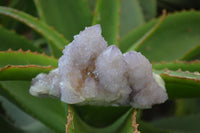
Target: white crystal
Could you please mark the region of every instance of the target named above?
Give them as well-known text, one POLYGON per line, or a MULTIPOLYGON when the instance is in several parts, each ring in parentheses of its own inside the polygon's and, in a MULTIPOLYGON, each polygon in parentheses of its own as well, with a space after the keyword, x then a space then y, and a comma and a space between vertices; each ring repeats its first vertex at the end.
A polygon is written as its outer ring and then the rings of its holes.
POLYGON ((128 70, 128 74, 129 82, 131 86, 132 89, 133 87, 135 91, 139 91, 140 89, 145 88, 145 87, 153 78, 152 71, 152 67, 150 63, 142 54, 135 51, 131 51, 125 54, 124 53, 124 58, 127 64, 128 70))
POLYGON ((165 84, 160 85, 161 81, 162 83, 163 81, 159 75, 156 75, 156 78, 159 78, 159 84, 158 81, 157 83, 155 78, 153 78, 153 81, 149 82, 146 87, 141 89, 140 91, 135 93, 133 96, 133 98, 131 102, 131 105, 136 108, 150 108, 153 104, 157 103, 156 104, 162 103, 166 101, 168 97, 166 91, 164 87, 163 89, 163 85, 165 84))
POLYGON ((127 70, 126 63, 123 58, 123 56, 121 52, 116 46, 112 45, 113 46, 108 47, 103 53, 99 55, 97 59, 95 64, 96 68, 94 73, 98 73, 98 79, 101 91, 104 93, 106 101, 110 102, 113 101, 114 101, 124 104, 126 103, 128 98, 131 91, 131 89, 128 84, 126 73, 127 70))
POLYGON ((107 45, 106 41, 104 39, 101 35, 101 30, 100 25, 96 25, 91 27, 87 28, 78 35, 74 36, 74 41, 70 44, 66 46, 64 51, 63 52, 64 55, 60 58, 59 63, 59 69, 62 81, 63 86, 61 86, 61 99, 65 102, 70 103, 71 99, 65 97, 70 94, 66 94, 64 93, 69 93, 69 91, 64 89, 72 88, 76 88, 73 90, 75 94, 81 96, 78 98, 83 99, 84 97, 88 98, 88 95, 92 97, 97 94, 97 87, 95 81, 91 76, 95 76, 90 74, 94 69, 95 59, 96 61, 97 56, 106 49, 107 45))
POLYGON ((107 43, 101 35, 101 29, 100 25, 95 25, 87 28, 78 35, 74 36, 74 41, 67 45, 63 51, 63 56, 59 60, 59 67, 53 71, 48 74, 39 74, 37 77, 33 79, 31 88, 30 89, 30 94, 37 96, 50 95, 56 97, 60 97, 62 101, 63 101, 69 104, 84 104, 112 106, 120 105, 124 106, 128 106, 130 105, 136 108, 148 108, 155 104, 162 103, 167 100, 167 94, 165 89, 164 82, 160 76, 152 73, 152 66, 148 60, 140 53, 133 51, 123 54, 121 52, 115 45, 107 47, 107 43))
POLYGON ((47 74, 49 75, 42 73, 38 75, 32 80, 32 84, 30 90, 29 89, 30 94, 34 95, 35 96, 41 96, 50 95, 54 97, 60 97, 60 85, 59 87, 60 79, 60 75, 58 73, 58 69, 55 69, 49 72, 51 73, 47 74))

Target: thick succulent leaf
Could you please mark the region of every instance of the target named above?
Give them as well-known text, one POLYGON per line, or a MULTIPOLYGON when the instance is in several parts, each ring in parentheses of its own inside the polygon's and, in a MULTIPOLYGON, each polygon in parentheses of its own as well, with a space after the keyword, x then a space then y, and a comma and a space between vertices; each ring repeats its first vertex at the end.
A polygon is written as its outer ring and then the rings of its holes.
MULTIPOLYGON (((20 132, 32 133, 53 133, 53 131, 49 129, 40 122, 37 120, 36 120, 29 115, 13 104, 6 99, 4 97, 0 96, 0 106, 3 109, 5 114, 2 114, 2 118, 3 116, 6 122, 7 121, 9 125, 8 126, 7 128, 10 129, 14 128, 12 127, 16 127, 20 130, 24 130, 20 132)), ((6 133, 14 133, 14 131, 13 132, 9 131, 5 132, 6 133)), ((2 128, 0 128, 1 130, 2 132, 2 128)), ((16 128, 15 130, 18 131, 16 128)), ((0 116, 1 118, 1 113, 0 116)))
POLYGON ((6 133, 26 133, 24 131, 16 127, 2 116, 1 114, 0 117, 0 128, 1 132, 6 133))
POLYGON ((149 21, 150 20, 156 16, 157 4, 156 0, 139 0, 140 5, 142 8, 143 13, 144 15, 145 21, 149 21))
POLYGON ((55 30, 56 30, 63 34, 68 40, 72 40, 74 35, 76 35, 77 34, 87 26, 90 26, 92 22, 92 15, 86 2, 84 1, 86 0, 61 0, 57 1, 53 0, 35 0, 35 3, 39 13, 40 18, 46 23, 55 28, 55 30))
POLYGON ((17 66, 13 66, 9 65, 7 66, 6 66, 1 69, 0 70, 0 80, 25 80, 29 80, 29 81, 40 73, 47 73, 54 68, 50 66, 41 66, 33 65, 17 66))
MULTIPOLYGON (((92 127, 91 124, 92 123, 86 123, 89 121, 82 121, 85 119, 82 117, 88 117, 88 119, 92 117, 94 118, 92 119, 96 119, 94 115, 88 116, 92 113, 88 113, 87 116, 82 116, 79 111, 77 112, 76 106, 74 109, 74 106, 70 106, 69 111, 68 120, 68 124, 66 125, 68 133, 111 133, 132 133, 136 132, 137 125, 137 121, 135 121, 136 114, 134 114, 133 109, 134 108, 129 108, 123 115, 119 116, 117 120, 109 125, 108 125, 104 127, 97 127, 93 125, 92 127)), ((144 122, 140 121, 139 122, 139 131, 146 133, 146 132, 151 133, 172 133, 167 130, 156 128, 144 122)), ((108 113, 105 111, 100 112, 103 108, 104 107, 99 107, 99 109, 97 112, 96 117, 98 117, 99 113, 99 112, 104 113, 108 113)), ((105 115, 101 116, 106 119, 112 118, 112 114, 110 114, 109 118, 105 118, 105 115)), ((119 110, 124 109, 121 107, 113 107, 117 109, 118 108, 119 110)), ((113 114, 115 114, 115 109, 113 110, 113 114)), ((94 107, 94 109, 96 108, 98 107, 94 107)), ((108 108, 112 108, 112 107, 108 107, 108 108)), ((92 107, 93 106, 89 107, 92 108, 92 107)), ((88 111, 89 112, 92 110, 88 111)), ((91 111, 94 112, 96 111, 91 111)))
MULTIPOLYGON (((36 16, 36 11, 33 1, 27 1, 19 0, 15 0, 13 1, 7 2, 5 1, 4 3, 0 4, 2 6, 10 7, 21 11, 25 12, 34 16, 36 16)), ((18 21, 14 20, 11 18, 5 16, 1 16, 0 22, 5 28, 10 29, 16 30, 18 32, 22 33, 26 33, 28 29, 28 27, 27 27, 18 21)))
POLYGON ((10 51, 0 52, 0 60, 1 60, 0 64, 0 68, 1 68, 8 65, 35 65, 48 66, 50 65, 54 67, 57 67, 58 62, 55 58, 47 56, 43 54, 33 53, 29 51, 23 52, 25 51, 20 50, 18 51, 14 51, 8 50, 10 51))
POLYGON ((190 49, 192 48, 199 43, 200 39, 198 36, 200 32, 199 32, 200 24, 199 26, 200 20, 200 16, 199 12, 191 11, 187 11, 189 12, 176 13, 168 16, 152 35, 138 48, 138 51, 142 52, 144 55, 152 61, 162 61, 160 60, 170 61, 175 60, 179 58, 183 55, 190 49))
POLYGON ((35 30, 42 35, 49 41, 58 48, 61 49, 63 49, 66 44, 68 43, 66 39, 61 35, 57 32, 44 23, 38 20, 38 19, 31 16, 23 12, 21 12, 17 10, 10 8, 8 8, 0 6, 0 14, 6 15, 11 17, 19 21, 20 21, 30 27, 35 30))
MULTIPOLYGON (((200 24, 199 26, 200 20, 200 16, 199 12, 193 11, 184 11, 184 12, 172 14, 167 16, 161 25, 144 41, 140 45, 137 50, 141 52, 151 61, 170 61, 178 59, 184 55, 189 49, 191 49, 199 43, 200 39, 198 36, 200 32, 199 33, 200 24)), ((131 44, 134 44, 143 37, 140 36, 132 36, 138 33, 141 34, 142 30, 144 36, 146 33, 144 29, 148 29, 148 27, 152 27, 152 24, 157 22, 159 20, 155 20, 151 22, 145 25, 141 28, 136 30, 132 33, 130 33, 127 37, 122 40, 122 45, 126 42, 128 42, 129 43, 125 45, 131 46, 131 44), (131 40, 131 38, 135 38, 131 40)))
POLYGON ((119 47, 122 52, 125 52, 134 45, 134 43, 138 42, 141 38, 144 38, 147 33, 151 33, 150 30, 151 32, 151 28, 152 30, 154 26, 160 21, 157 20, 153 20, 155 21, 152 21, 148 23, 143 26, 137 27, 139 28, 133 29, 135 30, 131 32, 125 36, 121 39, 120 38, 120 42, 119 47))
POLYGON ((181 117, 172 117, 159 120, 155 121, 152 122, 152 125, 156 127, 158 127, 162 129, 166 129, 171 130, 177 133, 198 133, 200 130, 200 125, 199 127, 200 119, 200 114, 194 114, 196 115, 192 115, 181 117))
POLYGON ((178 71, 174 71, 165 70, 161 71, 153 71, 159 74, 164 79, 167 92, 170 99, 179 98, 189 98, 200 97, 200 73, 196 72, 192 73, 187 71, 188 72, 184 72, 180 70, 178 71))
POLYGON ((119 33, 119 28, 120 4, 120 0, 98 0, 96 6, 96 10, 94 15, 93 24, 101 24, 102 30, 102 32, 103 36, 110 46, 114 44, 118 45, 119 33))
POLYGON ((164 11, 162 16, 158 22, 147 32, 146 31, 145 36, 144 34, 142 38, 141 38, 130 47, 127 51, 136 50, 151 36, 157 29, 162 23, 165 17, 166 12, 164 11))
POLYGON ((132 31, 139 26, 145 23, 145 21, 148 21, 154 17, 155 17, 156 13, 156 0, 122 0, 121 2, 120 19, 120 38, 132 31))
POLYGON ((200 51, 199 53, 200 49, 200 45, 198 43, 198 45, 191 49, 187 52, 186 51, 185 55, 184 55, 179 59, 182 60, 189 61, 197 59, 200 59, 200 51))
POLYGON ((4 29, 6 28, 0 27, 0 41, 1 43, 0 47, 0 51, 5 51, 11 48, 14 50, 17 50, 21 48, 21 49, 26 50, 36 51, 41 52, 41 50, 35 46, 34 45, 34 44, 23 37, 18 35, 11 31, 4 29))
POLYGON ((174 133, 174 132, 167 129, 162 129, 159 127, 158 126, 156 127, 146 122, 141 121, 137 122, 139 123, 139 128, 138 126, 140 132, 141 130, 141 133, 174 133))
POLYGON ((140 3, 139 0, 121 0, 121 4, 120 19, 120 37, 122 37, 135 28, 140 25, 144 23, 145 22, 144 17, 141 6, 140 7, 140 3))
POLYGON ((161 129, 159 127, 155 127, 147 123, 140 120, 136 120, 136 121, 133 120, 135 116, 133 116, 135 115, 131 112, 128 117, 124 122, 120 128, 117 132, 118 133, 138 133, 137 131, 141 132, 142 133, 172 133, 172 132, 166 129, 167 130, 161 129), (137 128, 139 129, 135 130, 137 126, 137 128))
POLYGON ((86 0, 86 4, 87 3, 89 7, 92 12, 92 14, 95 10, 96 0, 86 0))
MULTIPOLYGON (((121 127, 121 125, 130 117, 128 116, 132 114, 132 109, 129 110, 117 120, 112 124, 106 127, 100 127, 102 128, 94 127, 93 127, 84 122, 79 116, 79 114, 75 111, 73 107, 70 107, 68 118, 67 131, 70 133, 103 133, 101 132, 106 133, 113 133, 118 132, 121 127)), ((127 133, 129 133, 128 131, 127 133)))
POLYGON ((172 70, 178 70, 180 69, 184 71, 188 71, 193 72, 197 71, 200 72, 200 61, 198 60, 194 61, 189 61, 191 62, 182 61, 178 61, 168 62, 152 63, 154 69, 159 70, 167 69, 172 70))
POLYGON ((170 11, 173 11, 179 9, 179 10, 184 9, 189 9, 193 8, 195 9, 199 7, 200 6, 200 2, 197 0, 191 2, 191 0, 157 0, 159 7, 162 8, 166 9, 170 11))
POLYGON ((128 110, 131 112, 129 113, 126 120, 124 120, 124 122, 118 130, 117 133, 134 133, 134 132, 138 133, 136 132, 137 130, 136 115, 135 113, 134 115, 133 109, 128 110))
POLYGON ((118 129, 117 133, 138 133, 137 131, 141 132, 142 133, 172 133, 168 130, 165 130, 161 129, 158 127, 156 127, 156 128, 149 124, 140 120, 138 120, 139 117, 136 116, 136 114, 133 114, 137 112, 134 112, 133 111, 129 113, 129 115, 122 125, 121 125, 120 129, 118 129), (136 119, 137 118, 137 121, 136 119))
POLYGON ((65 107, 66 105, 65 104, 60 102, 60 100, 58 100, 50 98, 40 98, 32 96, 29 93, 30 81, 0 81, 0 90, 1 94, 8 98, 11 102, 13 102, 26 112, 30 114, 34 117, 39 120, 51 129, 55 131, 60 133, 64 133, 65 131, 66 114, 64 105, 65 107))
POLYGON ((84 122, 85 122, 92 126, 97 127, 104 127, 109 125, 116 121, 118 119, 129 110, 130 110, 130 107, 121 107, 103 106, 90 106, 92 105, 76 106, 74 105, 73 107, 74 109, 84 122))
POLYGON ((199 107, 200 98, 191 98, 189 99, 177 99, 175 102, 176 106, 175 113, 176 116, 181 117, 187 115, 196 114, 200 112, 200 105, 199 107))
POLYGON ((62 53, 62 51, 57 47, 52 44, 52 42, 48 42, 50 41, 47 42, 51 45, 49 45, 50 49, 50 53, 56 57, 57 58, 61 57, 62 53))

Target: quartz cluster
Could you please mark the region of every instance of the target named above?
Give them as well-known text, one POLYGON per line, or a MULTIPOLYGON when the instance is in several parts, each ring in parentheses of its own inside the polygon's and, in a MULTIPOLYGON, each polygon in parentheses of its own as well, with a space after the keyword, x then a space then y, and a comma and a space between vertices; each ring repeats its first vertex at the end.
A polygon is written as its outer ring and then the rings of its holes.
POLYGON ((153 73, 152 70, 152 66, 148 60, 140 52, 133 51, 123 54, 121 52, 115 45, 107 46, 107 43, 101 35, 101 29, 100 25, 95 25, 87 28, 74 37, 74 40, 64 48, 62 57, 59 60, 58 68, 53 70, 48 74, 40 74, 32 80, 32 84, 30 89, 30 93, 35 96, 42 96, 47 95, 59 98, 64 102, 71 104, 86 104, 104 106, 132 106, 136 108, 150 108, 154 104, 164 103, 168 97, 165 89, 164 82, 160 76, 153 73))

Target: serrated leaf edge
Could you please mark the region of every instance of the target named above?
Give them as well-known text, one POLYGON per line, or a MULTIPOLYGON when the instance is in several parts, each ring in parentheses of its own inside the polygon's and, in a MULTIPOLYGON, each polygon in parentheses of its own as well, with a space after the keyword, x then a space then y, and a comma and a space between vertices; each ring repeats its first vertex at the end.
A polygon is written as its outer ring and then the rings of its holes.
POLYGON ((163 10, 163 14, 162 15, 156 24, 149 30, 136 42, 126 51, 136 50, 151 36, 158 28, 163 22, 165 18, 167 13, 166 14, 166 10, 163 10))
MULTIPOLYGON (((146 23, 144 23, 144 24, 137 27, 133 30, 132 30, 125 35, 124 34, 123 38, 120 38, 120 42, 122 42, 128 38, 129 38, 130 35, 136 30, 141 28, 145 25, 149 23, 151 23, 161 18, 162 16, 162 15, 158 17, 152 19, 146 23)), ((190 9, 186 9, 188 10, 183 10, 179 11, 171 12, 166 13, 165 18, 171 16, 172 15, 176 15, 180 13, 187 13, 196 12, 200 13, 200 11, 198 10, 190 9)), ((132 47, 127 48, 126 52, 127 51, 129 51, 127 50, 131 48, 132 47)), ((122 43, 118 44, 121 45, 121 44, 122 43)))
POLYGON ((0 68, 0 72, 11 68, 23 68, 21 69, 26 68, 36 68, 49 69, 54 69, 54 67, 50 65, 48 66, 32 65, 15 65, 17 66, 13 65, 6 65, 8 66, 4 66, 3 68, 0 68))
POLYGON ((171 62, 166 61, 156 62, 151 62, 151 63, 156 65, 163 64, 177 63, 190 64, 200 63, 200 60, 186 61, 179 60, 175 60, 171 62))
POLYGON ((198 82, 200 82, 200 79, 195 78, 191 77, 188 77, 176 75, 170 74, 170 72, 179 72, 187 74, 192 74, 196 76, 200 76, 200 73, 199 72, 195 72, 183 71, 180 69, 179 69, 176 71, 172 71, 168 69, 165 69, 160 71, 164 71, 160 74, 161 78, 163 76, 167 76, 181 79, 187 79, 192 80, 198 82))
POLYGON ((196 49, 200 48, 200 44, 198 44, 193 48, 192 48, 186 52, 183 56, 178 59, 181 60, 187 60, 188 55, 189 55, 195 51, 196 49))
POLYGON ((134 108, 132 115, 132 121, 133 133, 140 133, 140 131, 138 131, 138 128, 139 124, 137 124, 136 119, 137 110, 135 109, 134 108))
POLYGON ((63 47, 69 43, 69 41, 65 39, 63 35, 58 32, 48 25, 41 21, 39 21, 39 19, 30 15, 26 13, 12 8, 1 6, 0 7, 0 14, 2 14, 8 16, 17 20, 25 24, 31 28, 35 30, 42 35, 48 40, 51 42, 53 42, 55 46, 59 48, 59 49, 63 49, 63 47), (29 22, 29 20, 32 21, 36 21, 37 23, 37 21, 43 26, 41 27, 46 27, 42 29, 44 30, 42 30, 38 28, 33 24, 29 22), (45 32, 47 31, 50 30, 54 32, 48 36, 47 36, 45 32), (19 16, 21 15, 26 15, 24 16, 29 17, 29 19, 25 19, 19 16), (50 36, 56 37, 54 39, 50 38, 50 36))
POLYGON ((25 51, 21 49, 17 50, 8 49, 7 51, 0 51, 0 53, 17 53, 30 54, 39 55, 44 56, 48 58, 53 58, 51 59, 59 60, 57 59, 53 56, 49 56, 44 53, 40 53, 36 51, 34 52, 33 52, 30 50, 25 51))

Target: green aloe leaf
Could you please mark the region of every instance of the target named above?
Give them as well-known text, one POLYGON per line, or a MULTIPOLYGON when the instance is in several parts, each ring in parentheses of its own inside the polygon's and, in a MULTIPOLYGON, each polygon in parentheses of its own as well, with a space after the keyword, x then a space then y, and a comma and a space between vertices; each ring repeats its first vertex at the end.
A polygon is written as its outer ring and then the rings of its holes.
POLYGON ((156 0, 122 0, 121 2, 120 19, 120 38, 122 38, 127 34, 132 31, 139 26, 140 26, 151 19, 156 16, 156 0))
POLYGON ((181 117, 171 117, 155 121, 154 120, 151 124, 156 127, 158 127, 162 129, 166 129, 171 130, 177 133, 198 133, 200 129, 199 125, 200 121, 200 114, 194 114, 196 115, 192 115, 181 117))
POLYGON ((109 125, 116 121, 118 119, 129 110, 130 110, 130 107, 121 107, 103 106, 95 106, 87 105, 81 106, 73 105, 73 106, 71 105, 84 122, 85 122, 90 125, 96 127, 104 127, 109 125))
POLYGON ((145 22, 144 17, 142 10, 142 6, 141 8, 139 0, 123 0, 121 1, 121 5, 120 22, 120 37, 122 37, 132 30, 138 26, 139 26, 145 22))
POLYGON ((62 50, 64 47, 68 42, 64 37, 54 30, 44 23, 40 21, 36 18, 26 13, 10 8, 8 8, 0 6, 0 14, 4 15, 9 16, 19 21, 20 21, 30 27, 35 30, 42 35, 50 42, 54 45, 59 49, 62 50))
MULTIPOLYGON (((80 116, 73 107, 70 106, 70 110, 67 112, 69 112, 68 119, 67 131, 70 133, 103 133, 101 132, 106 133, 114 133, 118 132, 120 133, 120 131, 119 130, 125 121, 131 117, 128 116, 132 114, 132 109, 130 109, 123 115, 117 120, 113 123, 110 125, 103 127, 97 127, 91 126, 84 122, 80 117, 80 116)), ((130 127, 131 128, 132 128, 131 125, 129 125, 130 127)), ((131 123, 127 123, 129 124, 131 123)), ((127 133, 129 133, 128 131, 127 133)))
POLYGON ((14 50, 16 50, 20 49, 20 48, 24 50, 28 50, 42 52, 38 47, 34 46, 34 44, 23 37, 18 35, 17 34, 2 27, 0 27, 0 41, 2 44, 0 46, 0 51, 5 51, 11 48, 14 50))
POLYGON ((154 69, 159 70, 167 69, 175 71, 180 69, 184 71, 188 71, 193 72, 197 71, 200 72, 200 61, 198 60, 194 61, 187 62, 185 61, 178 61, 168 62, 152 63, 154 69))
POLYGON ((41 19, 42 20, 49 25, 54 27, 55 29, 56 30, 63 34, 68 40, 72 40, 74 35, 76 35, 77 34, 87 26, 90 26, 92 23, 92 15, 86 2, 84 1, 86 0, 61 0, 57 1, 53 0, 35 0, 35 2, 39 15, 41 19))
POLYGON ((119 15, 120 7, 120 0, 98 0, 96 6, 96 10, 94 15, 93 24, 100 24, 102 28, 102 32, 103 36, 110 46, 114 44, 118 45, 119 33, 119 19, 120 13, 119 15))
POLYGON ((179 98, 189 98, 200 97, 200 73, 196 72, 192 73, 187 71, 185 72, 180 70, 178 71, 162 70, 164 71, 153 71, 159 74, 164 79, 167 92, 170 99, 179 98))
MULTIPOLYGON (((36 11, 33 1, 28 1, 17 0, 8 2, 5 1, 4 3, 0 3, 1 6, 4 6, 12 8, 25 12, 34 16, 36 16, 36 11)), ((1 16, 1 18, 0 23, 7 29, 12 29, 17 31, 18 32, 22 33, 26 33, 26 32, 28 29, 28 27, 27 27, 18 21, 14 20, 11 18, 9 18, 5 16, 1 16)))
POLYGON ((1 132, 8 133, 26 133, 20 129, 16 127, 2 116, 1 114, 0 116, 0 126, 1 132))
POLYGON ((128 49, 132 47, 131 46, 135 45, 133 44, 139 41, 140 40, 146 36, 144 35, 152 32, 150 32, 153 28, 154 30, 155 25, 160 21, 156 20, 153 20, 155 21, 151 21, 148 23, 144 25, 146 26, 141 26, 135 29, 133 29, 135 30, 131 32, 127 34, 127 35, 120 39, 119 47, 122 52, 127 52, 128 49))
POLYGON ((176 106, 175 113, 176 116, 181 117, 186 115, 197 114, 200 112, 199 102, 200 100, 199 98, 191 98, 189 99, 177 99, 175 102, 176 106))
POLYGON ((50 53, 57 58, 60 58, 58 57, 62 56, 62 52, 59 48, 55 46, 50 42, 47 42, 51 45, 49 45, 50 49, 50 53))
MULTIPOLYGON (((127 118, 121 126, 120 129, 118 129, 117 133, 138 133, 137 131, 141 132, 142 133, 171 133, 171 131, 167 130, 160 129, 159 127, 155 127, 145 122, 140 120, 140 118, 138 121, 139 116, 138 118, 135 113, 137 113, 132 111, 133 110, 128 110, 130 111, 127 113, 129 113, 127 118), (137 117, 137 121, 136 119, 137 117)), ((125 113, 124 115, 126 115, 125 113)))
POLYGON ((190 0, 175 0, 177 1, 171 0, 157 0, 158 4, 159 4, 160 8, 164 8, 172 11, 179 9, 189 9, 199 7, 200 3, 199 1, 195 1, 191 2, 190 0))
POLYGON ((13 66, 9 65, 7 66, 6 66, 1 69, 0 70, 0 79, 1 81, 6 80, 26 80, 31 81, 31 79, 38 75, 40 73, 47 73, 54 68, 50 66, 41 66, 33 65, 17 66, 13 66))
POLYGON ((141 133, 174 133, 174 132, 167 129, 162 129, 159 127, 158 126, 156 127, 146 122, 141 121, 137 122, 139 123, 139 131, 141 131, 141 133))
POLYGON ((86 3, 87 3, 89 7, 92 12, 92 14, 95 10, 96 0, 87 0, 86 3))
POLYGON ((157 1, 155 0, 139 0, 140 5, 142 8, 143 13, 144 15, 145 21, 149 21, 150 20, 156 16, 157 5, 157 1))
POLYGON ((14 133, 19 130, 21 130, 20 133, 24 132, 27 133, 56 133, 51 130, 47 128, 47 127, 37 120, 36 120, 32 117, 16 106, 12 103, 10 102, 5 98, 1 96, 0 97, 0 108, 4 110, 4 113, 0 113, 0 118, 1 116, 3 117, 0 121, 3 120, 5 120, 8 126, 5 126, 1 124, 0 126, 1 132, 2 130, 3 129, 7 129, 8 131, 5 131, 3 130, 5 133, 14 133), (16 131, 9 131, 9 130, 13 128, 19 128, 14 130, 16 131), (2 126, 4 127, 1 127, 2 126))
POLYGON ((138 130, 137 127, 136 118, 136 114, 134 114, 133 109, 133 108, 128 111, 130 112, 128 112, 122 116, 128 115, 126 120, 124 120, 124 122, 118 130, 117 133, 133 133, 138 130), (134 119, 136 120, 133 120, 134 119))
POLYGON ((199 44, 197 45, 193 48, 189 50, 189 51, 184 54, 186 55, 184 55, 179 59, 181 60, 192 61, 190 60, 200 59, 200 54, 199 49, 200 51, 200 45, 199 44))
POLYGON ((155 32, 162 23, 165 17, 165 12, 163 12, 163 14, 159 21, 147 32, 146 32, 142 38, 141 38, 131 46, 128 50, 129 51, 133 50, 137 50, 151 35, 155 32))
MULTIPOLYGON (((189 49, 191 49, 198 44, 199 44, 200 40, 198 36, 200 32, 199 33, 200 24, 199 26, 200 20, 200 16, 199 12, 195 11, 185 11, 183 12, 171 14, 165 17, 164 21, 158 27, 154 32, 152 32, 150 36, 141 43, 137 50, 141 52, 151 61, 172 61, 178 59, 184 55, 189 49)), ((123 48, 123 44, 127 43, 126 46, 127 50, 129 48, 142 38, 144 36, 140 36, 141 34, 145 35, 153 26, 159 20, 152 20, 154 21, 148 23, 141 28, 138 29, 134 31, 128 35, 122 40, 120 46, 121 44, 123 48), (140 34, 136 36, 133 36, 137 34, 140 34), (131 38, 135 38, 133 39, 131 41, 131 38)))
POLYGON ((50 65, 54 67, 57 67, 58 62, 55 58, 44 55, 46 54, 33 53, 29 51, 23 52, 25 51, 19 50, 21 51, 15 51, 9 50, 11 51, 0 52, 0 60, 1 60, 0 64, 0 68, 1 68, 8 65, 35 65, 48 66, 50 65))
POLYGON ((50 98, 40 98, 29 95, 30 81, 0 81, 0 90, 1 94, 17 105, 26 112, 30 114, 37 119, 43 123, 48 127, 53 130, 60 133, 64 133, 65 131, 65 125, 66 119, 65 104, 60 102, 60 100, 58 100, 50 98))
MULTIPOLYGON (((68 132, 71 133, 114 133, 133 133, 135 132, 138 125, 136 119, 135 120, 136 115, 133 111, 133 108, 129 107, 129 109, 121 115, 112 123, 109 124, 109 125, 102 127, 95 126, 93 125, 92 127, 91 123, 88 123, 88 121, 84 121, 84 118, 82 117, 86 117, 89 115, 87 114, 86 113, 87 116, 81 116, 84 114, 80 114, 74 106, 70 106, 69 108, 68 123, 66 127, 68 132)), ((139 121, 139 128, 138 130, 145 133, 147 132, 150 133, 171 133, 170 131, 161 129, 160 128, 156 128, 142 121, 139 121)), ((103 107, 95 107, 93 108, 92 106, 89 108, 93 109, 91 108, 95 109, 99 108, 95 117, 93 115, 93 119, 96 119, 96 117, 99 117, 98 115, 100 115, 99 112, 104 113, 108 113, 104 110, 103 112, 103 107)), ((122 107, 107 107, 110 108, 116 108, 116 109, 113 110, 113 115, 117 108, 119 109, 117 110, 120 110, 124 108, 122 107)), ((112 118, 112 114, 111 113, 109 117, 109 114, 106 119, 112 118)), ((101 117, 103 117, 106 115, 104 114, 102 115, 105 115, 101 117)), ((94 112, 96 111, 91 111, 94 112)))

